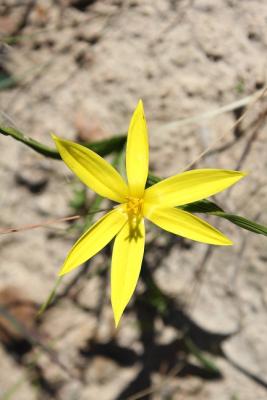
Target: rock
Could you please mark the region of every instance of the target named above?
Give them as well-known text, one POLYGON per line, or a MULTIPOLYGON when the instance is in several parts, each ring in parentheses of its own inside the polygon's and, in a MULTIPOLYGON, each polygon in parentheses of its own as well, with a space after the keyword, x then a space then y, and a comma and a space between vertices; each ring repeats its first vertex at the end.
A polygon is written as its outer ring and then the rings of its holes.
POLYGON ((101 299, 101 292, 102 294, 101 287, 101 277, 97 275, 96 275, 87 280, 85 284, 83 289, 79 292, 77 300, 82 306, 92 310, 98 307, 100 303, 101 299))
POLYGON ((0 345, 0 358, 1 362, 0 385, 0 399, 11 398, 10 390, 12 393, 13 399, 20 400, 36 400, 40 398, 37 392, 30 383, 29 378, 25 373, 25 369, 17 364, 17 363, 8 356, 0 345))
POLYGON ((20 169, 17 170, 15 174, 15 179, 17 184, 26 187, 30 192, 34 194, 38 194, 44 190, 48 184, 50 168, 44 159, 38 154, 29 154, 29 152, 24 149, 20 154, 20 169))
POLYGON ((37 304, 32 301, 25 293, 15 287, 10 286, 3 288, 0 292, 0 310, 2 311, 0 315, 0 340, 9 347, 11 347, 23 341, 28 340, 28 335, 25 329, 32 333, 36 328, 36 322, 35 318, 37 313, 37 304))

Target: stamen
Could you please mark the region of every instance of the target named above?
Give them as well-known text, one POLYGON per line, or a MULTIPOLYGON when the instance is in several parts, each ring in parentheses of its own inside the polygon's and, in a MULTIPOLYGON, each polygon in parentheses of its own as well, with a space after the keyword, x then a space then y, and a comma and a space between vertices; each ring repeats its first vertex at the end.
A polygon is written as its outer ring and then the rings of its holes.
POLYGON ((126 208, 126 210, 130 218, 136 218, 141 217, 143 209, 143 203, 144 203, 143 199, 132 197, 129 196, 127 199, 126 208))

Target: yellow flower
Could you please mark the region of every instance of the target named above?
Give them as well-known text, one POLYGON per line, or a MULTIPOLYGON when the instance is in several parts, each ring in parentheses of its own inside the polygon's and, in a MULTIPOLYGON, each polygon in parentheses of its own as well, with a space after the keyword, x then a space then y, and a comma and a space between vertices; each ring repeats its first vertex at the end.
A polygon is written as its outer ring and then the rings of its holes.
POLYGON ((232 245, 231 241, 219 231, 201 219, 176 207, 205 198, 221 191, 232 185, 242 178, 245 174, 238 171, 211 169, 192 170, 173 176, 145 189, 146 181, 148 176, 149 152, 147 128, 142 101, 140 100, 130 122, 127 141, 126 154, 126 168, 128 185, 115 169, 97 154, 81 145, 53 136, 62 159, 73 172, 79 177, 82 182, 100 195, 120 204, 116 206, 86 231, 74 245, 70 251, 61 270, 60 275, 66 274, 96 254, 116 236, 113 250, 111 270, 111 299, 116 327, 135 289, 140 272, 144 252, 145 236, 144 217, 156 225, 172 233, 197 241, 217 245, 232 245))

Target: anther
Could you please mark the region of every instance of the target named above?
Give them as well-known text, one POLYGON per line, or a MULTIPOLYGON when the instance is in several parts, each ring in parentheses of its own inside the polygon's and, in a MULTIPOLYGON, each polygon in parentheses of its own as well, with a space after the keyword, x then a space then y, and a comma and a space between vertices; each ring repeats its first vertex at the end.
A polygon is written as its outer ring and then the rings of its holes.
POLYGON ((143 199, 132 197, 128 197, 127 200, 128 200, 126 204, 126 210, 129 216, 133 217, 137 217, 141 215, 139 214, 142 214, 143 203, 143 199))

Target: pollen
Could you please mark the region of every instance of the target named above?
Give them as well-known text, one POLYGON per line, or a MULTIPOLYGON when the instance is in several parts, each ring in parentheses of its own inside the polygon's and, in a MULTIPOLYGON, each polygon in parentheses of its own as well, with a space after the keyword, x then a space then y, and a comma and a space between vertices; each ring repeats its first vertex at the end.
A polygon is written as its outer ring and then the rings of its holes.
POLYGON ((127 213, 130 218, 137 218, 142 216, 143 212, 143 207, 144 201, 142 198, 130 197, 130 195, 127 199, 127 203, 125 204, 127 213))

